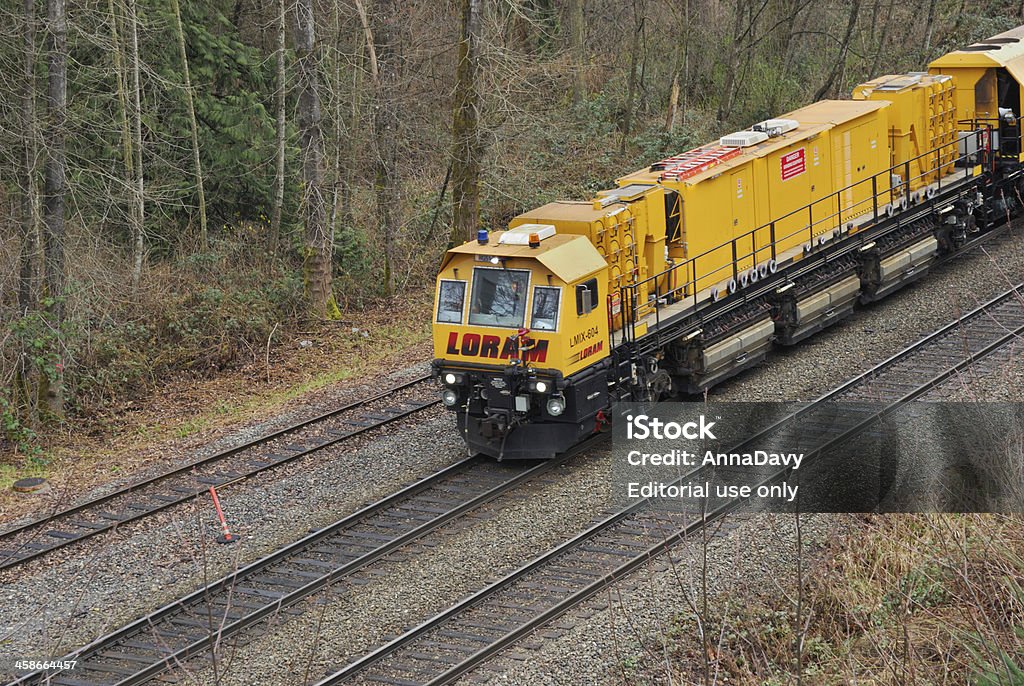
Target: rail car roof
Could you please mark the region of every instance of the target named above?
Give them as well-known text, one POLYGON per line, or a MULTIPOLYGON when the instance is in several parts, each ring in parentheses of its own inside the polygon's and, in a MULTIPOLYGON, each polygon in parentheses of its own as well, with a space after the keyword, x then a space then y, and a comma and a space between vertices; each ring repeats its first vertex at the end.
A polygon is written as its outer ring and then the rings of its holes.
POLYGON ((953 51, 929 63, 929 69, 983 67, 1005 67, 1019 83, 1024 83, 1024 26, 1020 26, 958 50, 953 51))
POLYGON ((537 260, 555 276, 567 283, 571 283, 597 272, 608 265, 585 236, 572 234, 557 234, 541 241, 540 246, 536 248, 520 245, 498 244, 503 231, 490 232, 489 244, 481 245, 474 241, 449 249, 441 269, 446 268, 455 254, 468 255, 493 256, 501 258, 520 258, 537 260))
MULTIPOLYGON (((780 118, 796 120, 799 124, 798 128, 755 145, 743 148, 741 154, 718 164, 681 182, 686 185, 691 186, 781 149, 801 140, 805 140, 841 124, 889 106, 889 101, 848 100, 822 100, 781 116, 780 118)), ((646 168, 617 179, 617 184, 624 185, 630 183, 658 183, 662 172, 646 168)))
POLYGON ((594 209, 592 201, 555 201, 528 211, 519 215, 515 218, 541 222, 560 221, 593 222, 598 221, 609 214, 615 209, 623 205, 619 203, 614 203, 601 209, 594 209))

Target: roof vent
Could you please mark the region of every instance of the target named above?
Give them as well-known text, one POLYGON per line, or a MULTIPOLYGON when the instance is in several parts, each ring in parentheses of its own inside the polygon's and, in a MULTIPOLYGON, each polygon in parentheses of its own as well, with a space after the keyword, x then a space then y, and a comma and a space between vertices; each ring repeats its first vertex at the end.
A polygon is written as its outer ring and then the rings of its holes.
POLYGON ((788 119, 770 119, 761 122, 751 127, 753 131, 766 133, 770 137, 775 137, 794 130, 798 128, 799 124, 796 120, 788 119))
POLYGON ((768 140, 769 136, 767 133, 756 131, 739 131, 723 137, 719 141, 721 146, 738 147, 749 147, 768 140))
POLYGON ((544 224, 523 224, 500 235, 499 240, 499 244, 512 245, 530 245, 531 234, 535 236, 538 242, 555 235, 556 231, 555 226, 544 224))

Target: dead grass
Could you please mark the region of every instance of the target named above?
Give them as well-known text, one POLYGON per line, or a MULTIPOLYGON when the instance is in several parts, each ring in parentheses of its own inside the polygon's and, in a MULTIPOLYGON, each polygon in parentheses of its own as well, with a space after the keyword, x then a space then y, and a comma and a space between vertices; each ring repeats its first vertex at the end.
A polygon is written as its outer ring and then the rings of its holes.
POLYGON ((810 632, 831 649, 817 663, 822 673, 888 680, 908 678, 943 683, 968 683, 981 663, 997 663, 1001 652, 1015 656, 1024 648, 1014 628, 1024 626, 1024 599, 1019 582, 1024 576, 1024 519, 1015 515, 894 515, 873 517, 862 536, 853 533, 835 549, 823 574, 813 577, 810 593, 818 608, 810 632))
MULTIPOLYGON (((719 672, 716 683, 756 686, 778 686, 797 683, 796 644, 802 642, 801 684, 829 686, 843 684, 983 684, 987 686, 1021 686, 1011 667, 1024 663, 1024 517, 1015 514, 872 515, 833 541, 806 567, 803 599, 804 632, 795 621, 796 575, 786 579, 781 572, 778 584, 786 593, 753 593, 712 609, 708 625, 721 640, 710 652, 719 672)), ((702 659, 697 641, 677 635, 675 684, 705 684, 699 666, 702 659)))

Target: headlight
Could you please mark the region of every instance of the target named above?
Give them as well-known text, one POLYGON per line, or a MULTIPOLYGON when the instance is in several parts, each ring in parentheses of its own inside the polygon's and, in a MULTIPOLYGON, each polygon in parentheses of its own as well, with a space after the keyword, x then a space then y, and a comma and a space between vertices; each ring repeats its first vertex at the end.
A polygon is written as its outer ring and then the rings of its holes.
POLYGON ((543 381, 538 381, 535 385, 535 390, 539 393, 546 393, 548 389, 547 383, 543 381))
POLYGON ((441 393, 441 400, 445 406, 451 407, 457 404, 458 400, 458 393, 451 389, 444 389, 441 393))
POLYGON ((457 381, 457 376, 453 373, 445 373, 444 379, 445 383, 449 385, 455 385, 457 381))
POLYGON ((566 403, 564 398, 560 396, 555 396, 548 400, 546 407, 548 414, 555 417, 562 415, 566 408, 566 403))

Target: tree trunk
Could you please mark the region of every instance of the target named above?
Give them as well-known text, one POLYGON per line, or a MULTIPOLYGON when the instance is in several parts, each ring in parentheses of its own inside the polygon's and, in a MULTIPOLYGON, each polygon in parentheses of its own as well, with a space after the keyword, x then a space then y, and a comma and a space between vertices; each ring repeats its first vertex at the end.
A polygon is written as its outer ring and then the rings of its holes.
POLYGON ((479 224, 479 201, 480 147, 478 126, 479 120, 479 93, 477 88, 478 52, 481 0, 461 0, 462 27, 456 72, 455 97, 453 112, 452 209, 453 222, 450 241, 454 246, 471 239, 479 224))
MULTIPOLYGON (((47 99, 47 152, 43 206, 46 292, 53 304, 49 307, 50 325, 57 335, 59 351, 64 317, 64 302, 65 262, 64 251, 65 213, 65 132, 67 87, 66 76, 66 33, 65 0, 48 0, 49 57, 47 99)), ((64 417, 62 369, 58 367, 46 391, 46 403, 53 416, 64 417)))
POLYGON ((299 0, 296 7, 296 49, 299 77, 298 119, 300 131, 300 141, 303 157, 303 205, 305 209, 305 233, 304 276, 309 307, 314 316, 333 319, 339 316, 332 290, 332 267, 333 231, 328 228, 323 183, 323 138, 318 67, 320 62, 319 48, 316 38, 313 0, 299 0))
MULTIPOLYGON (((21 119, 22 150, 20 175, 22 188, 20 227, 21 232, 20 261, 18 288, 18 303, 20 314, 25 315, 37 306, 36 274, 43 271, 39 268, 38 251, 40 243, 36 201, 37 192, 35 160, 37 151, 35 113, 35 33, 36 27, 35 0, 24 0, 23 57, 21 119)), ((30 425, 38 425, 39 389, 40 370, 32 361, 25 341, 11 386, 15 396, 19 395, 30 425)))
MULTIPOLYGON (((348 119, 346 123, 344 136, 339 136, 337 154, 346 163, 338 165, 337 173, 340 186, 336 201, 334 227, 345 240, 351 240, 354 223, 354 217, 352 208, 353 200, 354 177, 356 170, 355 160, 358 153, 358 139, 356 134, 359 124, 362 110, 363 78, 365 71, 361 66, 351 69, 351 81, 348 119)), ((366 41, 359 41, 357 50, 354 55, 355 64, 360 65, 366 60, 367 50, 372 50, 373 37, 371 32, 366 41)), ((338 84, 340 88, 343 65, 348 62, 342 58, 341 37, 343 29, 339 23, 338 29, 338 84)), ((368 30, 364 9, 360 9, 360 17, 364 30, 368 30)), ((342 104, 339 98, 337 114, 339 122, 344 121, 341 109, 342 104)), ((376 69, 375 56, 372 68, 376 69)), ((361 7, 357 2, 357 10, 361 7)))
POLYGON ((198 141, 198 129, 191 83, 189 66, 180 11, 179 0, 171 0, 172 7, 175 17, 178 36, 179 53, 182 63, 185 90, 189 116, 194 170, 196 180, 200 218, 200 250, 204 252, 208 250, 207 216, 203 174, 198 141))
POLYGON ((936 0, 929 0, 926 16, 925 25, 925 34, 923 43, 922 60, 927 60, 931 50, 934 28, 934 23, 936 8, 936 0))
MULTIPOLYGON (((362 47, 357 55, 357 59, 362 62, 365 49, 365 62, 370 75, 372 98, 375 109, 379 88, 379 68, 377 54, 377 42, 365 6, 361 0, 354 0, 364 36, 362 47)), ((354 125, 359 119, 359 114, 361 110, 362 82, 363 69, 353 69, 353 76, 351 121, 354 125)), ((350 151, 350 157, 354 157, 356 150, 355 136, 349 136, 350 151)), ((352 180, 352 171, 350 166, 348 172, 348 183, 345 190, 351 198, 352 180)), ((376 137, 373 142, 376 147, 376 137)))
MULTIPOLYGON (((780 18, 776 25, 781 25, 786 27, 785 35, 776 43, 775 52, 781 55, 781 67, 779 67, 779 73, 783 82, 788 80, 792 69, 794 56, 799 53, 799 49, 802 38, 800 28, 800 12, 808 6, 801 0, 789 0, 780 8, 780 18)), ((767 111, 774 113, 779 112, 779 99, 783 94, 783 89, 775 87, 769 95, 767 111)))
POLYGON ((399 15, 397 0, 380 0, 377 7, 376 26, 373 32, 376 44, 376 74, 374 136, 376 152, 375 191, 379 231, 384 243, 384 280, 385 295, 390 296, 394 291, 393 257, 399 222, 399 201, 397 161, 399 120, 396 99, 399 71, 399 51, 397 30, 395 24, 399 15))
POLYGON ((585 75, 586 70, 584 0, 569 0, 569 9, 568 14, 570 34, 570 53, 573 64, 572 79, 572 102, 574 106, 578 105, 585 99, 587 92, 585 75))
MULTIPOLYGON (((353 159, 355 154, 354 131, 358 124, 358 75, 363 71, 359 68, 352 69, 353 81, 349 104, 351 109, 348 122, 345 115, 344 101, 340 94, 344 92, 345 68, 352 63, 353 56, 348 53, 342 39, 348 34, 348 27, 344 25, 339 6, 336 2, 332 7, 334 40, 333 62, 334 90, 334 132, 332 194, 331 210, 329 223, 333 230, 336 242, 343 244, 349 239, 349 231, 352 226, 351 193, 353 159)), ((353 57, 360 62, 364 54, 363 41, 357 41, 358 49, 353 57)))
POLYGON ((950 37, 955 40, 959 39, 960 32, 965 16, 965 12, 967 0, 960 0, 953 26, 949 33, 950 37))
POLYGON ((285 182, 286 126, 286 90, 287 86, 285 64, 286 34, 286 25, 285 21, 286 11, 285 0, 279 0, 278 11, 276 62, 277 89, 276 98, 276 172, 269 241, 271 252, 276 253, 280 245, 281 221, 284 200, 285 182))
POLYGON ((127 0, 127 18, 130 35, 129 44, 131 67, 132 113, 131 111, 134 161, 132 170, 134 174, 133 184, 134 198, 132 217, 133 223, 133 253, 132 286, 133 293, 137 293, 140 285, 144 256, 144 244, 145 208, 142 145, 140 64, 138 42, 138 19, 136 9, 136 0, 127 0))
MULTIPOLYGON (((689 17, 689 0, 684 0, 681 21, 677 18, 676 40, 673 58, 672 77, 668 103, 666 113, 665 130, 670 133, 674 131, 680 120, 680 99, 681 91, 688 79, 688 66, 690 34, 689 17), (682 87, 680 82, 681 76, 683 81, 682 87)), ((685 103, 683 107, 682 117, 685 117, 685 103)))
POLYGON ((639 0, 633 0, 633 9, 635 26, 630 51, 630 64, 627 88, 627 96, 622 124, 622 133, 619 150, 622 155, 625 151, 627 139, 631 132, 632 121, 637 83, 637 67, 641 45, 641 36, 645 19, 638 5, 639 0))
POLYGON ((674 69, 673 72, 668 104, 666 112, 665 130, 670 133, 674 132, 678 119, 678 113, 680 92, 679 73, 679 69, 674 69))
POLYGON ((37 252, 37 233, 35 163, 36 153, 35 126, 35 76, 34 72, 35 48, 35 0, 24 0, 24 45, 23 84, 21 118, 22 140, 21 174, 22 180, 21 213, 21 244, 18 301, 20 311, 24 313, 33 306, 33 281, 34 263, 37 252))
POLYGON ((131 201, 129 212, 129 227, 133 243, 136 232, 136 210, 134 186, 135 182, 134 165, 134 154, 132 144, 132 135, 128 115, 128 78, 124 64, 124 47, 120 37, 119 28, 121 16, 116 7, 114 0, 108 0, 108 11, 110 18, 110 27, 112 50, 117 87, 122 158, 124 179, 124 188, 130 189, 131 201))
POLYGON ((329 216, 327 220, 334 234, 336 242, 338 238, 338 214, 341 191, 342 165, 341 165, 345 125, 341 113, 341 105, 340 90, 342 66, 341 53, 341 21, 338 3, 332 3, 331 7, 332 21, 332 28, 334 43, 329 63, 331 68, 330 73, 333 77, 333 81, 327 78, 329 98, 334 101, 334 109, 332 138, 335 142, 333 149, 332 174, 330 182, 331 195, 329 216))
POLYGON ((890 28, 892 24, 892 18, 894 7, 896 0, 891 0, 888 4, 887 11, 882 26, 881 34, 873 56, 871 69, 869 73, 873 77, 879 73, 882 56, 887 46, 888 39, 890 28))
POLYGON ((726 66, 726 70, 718 106, 716 118, 719 124, 724 123, 729 115, 732 107, 733 94, 743 38, 743 23, 746 5, 746 0, 737 0, 736 4, 734 22, 734 29, 726 66))

